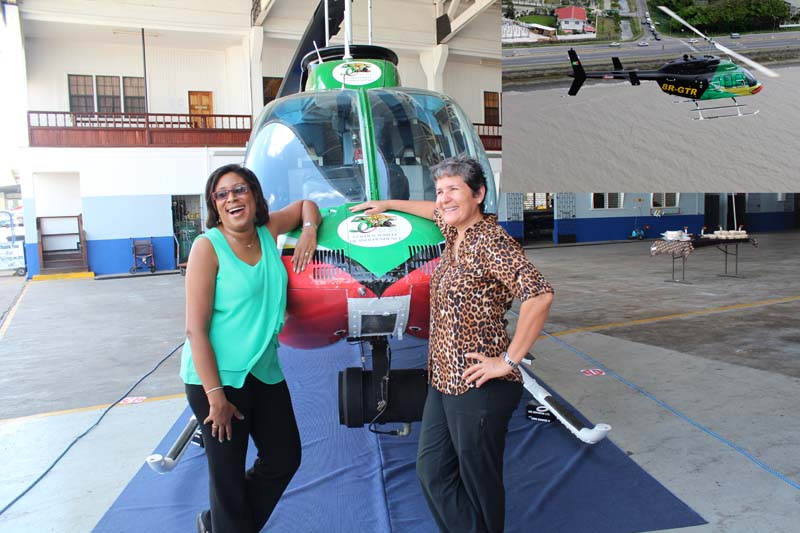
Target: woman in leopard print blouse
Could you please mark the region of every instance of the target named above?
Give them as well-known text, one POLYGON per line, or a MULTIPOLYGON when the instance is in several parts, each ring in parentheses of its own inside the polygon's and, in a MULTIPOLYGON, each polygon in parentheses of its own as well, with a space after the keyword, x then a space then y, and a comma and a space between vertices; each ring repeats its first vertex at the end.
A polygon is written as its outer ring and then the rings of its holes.
POLYGON ((350 208, 373 215, 387 210, 402 211, 435 221, 445 238, 445 247, 438 265, 431 278, 431 328, 428 364, 428 392, 422 419, 417 460, 417 471, 427 503, 440 530, 459 532, 502 532, 504 527, 505 497, 502 472, 505 437, 511 415, 521 399, 522 381, 517 365, 531 348, 545 323, 554 292, 550 285, 527 259, 521 246, 498 225, 496 215, 483 214, 487 180, 478 161, 464 157, 446 159, 431 169, 436 185, 436 202, 397 200, 369 201, 350 208), (522 301, 514 340, 507 338, 505 315, 516 296, 522 301))

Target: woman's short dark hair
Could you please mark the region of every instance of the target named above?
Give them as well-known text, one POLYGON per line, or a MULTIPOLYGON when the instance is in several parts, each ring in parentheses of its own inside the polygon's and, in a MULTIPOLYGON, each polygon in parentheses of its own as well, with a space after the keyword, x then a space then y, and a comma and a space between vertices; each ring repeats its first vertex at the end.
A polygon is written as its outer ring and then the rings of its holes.
MULTIPOLYGON (((460 156, 447 158, 432 167, 431 170, 434 182, 438 181, 440 178, 448 176, 460 176, 473 192, 473 196, 477 196, 482 186, 487 192, 488 190, 486 178, 483 169, 478 161, 468 156, 464 155, 460 156)), ((481 213, 484 213, 485 194, 484 199, 479 206, 481 213)))
POLYGON ((220 167, 211 173, 207 181, 205 188, 205 199, 207 207, 207 212, 206 227, 210 229, 216 227, 220 224, 220 217, 214 200, 212 194, 219 180, 225 175, 229 173, 234 173, 243 179, 247 184, 250 191, 254 198, 256 207, 255 224, 257 226, 265 225, 269 219, 269 210, 259 181, 255 174, 249 169, 238 164, 229 164, 220 167))

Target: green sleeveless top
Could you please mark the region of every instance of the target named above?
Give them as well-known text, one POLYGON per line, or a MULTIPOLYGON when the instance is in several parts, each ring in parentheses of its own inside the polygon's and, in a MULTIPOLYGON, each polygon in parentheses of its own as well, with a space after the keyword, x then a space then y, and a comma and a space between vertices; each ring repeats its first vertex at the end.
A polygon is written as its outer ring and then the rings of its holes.
MULTIPOLYGON (((286 303, 286 294, 288 275, 282 262, 275 242, 266 226, 258 226, 257 231, 263 255, 256 265, 251 266, 237 257, 219 229, 215 227, 197 238, 207 238, 212 244, 218 259, 219 266, 217 274, 212 314, 209 329, 210 342, 215 354, 221 385, 241 388, 249 372, 266 384, 276 384, 284 379, 277 355, 277 335, 283 326, 286 303)), ((190 343, 187 338, 182 351, 180 376, 186 384, 202 384, 194 366, 190 343)))

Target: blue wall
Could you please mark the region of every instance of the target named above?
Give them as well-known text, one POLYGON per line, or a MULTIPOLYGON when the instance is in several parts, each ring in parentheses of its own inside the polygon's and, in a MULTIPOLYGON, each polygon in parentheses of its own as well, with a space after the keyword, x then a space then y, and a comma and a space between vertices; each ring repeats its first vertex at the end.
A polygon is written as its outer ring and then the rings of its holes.
MULTIPOLYGON (((121 273, 128 272, 133 265, 133 257, 132 242, 130 238, 123 239, 87 240, 87 253, 90 270, 99 275, 121 273)), ((176 268, 174 241, 173 235, 158 237, 151 237, 154 251, 156 270, 171 270, 176 268)), ((140 269, 139 272, 147 272, 147 269, 140 269)), ((136 239, 149 238, 140 236, 136 239)), ((137 264, 141 266, 141 260, 137 264)))
POLYGON ((32 244, 25 243, 25 251, 27 274, 27 278, 30 279, 34 275, 38 274, 40 269, 38 253, 39 248, 38 243, 30 243, 32 244))
POLYGON ((622 240, 628 238, 635 227, 642 228, 649 225, 649 229, 645 229, 645 238, 652 239, 659 238, 660 234, 668 230, 681 230, 687 225, 690 233, 699 233, 703 225, 704 215, 699 215, 665 215, 661 217, 648 216, 642 217, 628 216, 624 217, 582 218, 563 220, 555 219, 554 224, 554 241, 558 235, 571 234, 575 235, 575 242, 587 242, 613 240, 622 240))
POLYGON ((788 230, 794 228, 794 221, 795 213, 791 212, 770 212, 754 213, 746 212, 745 228, 748 232, 753 233, 767 232, 788 230))
POLYGON ((524 239, 524 223, 521 221, 499 221, 499 223, 505 230, 510 236, 516 239, 524 239))

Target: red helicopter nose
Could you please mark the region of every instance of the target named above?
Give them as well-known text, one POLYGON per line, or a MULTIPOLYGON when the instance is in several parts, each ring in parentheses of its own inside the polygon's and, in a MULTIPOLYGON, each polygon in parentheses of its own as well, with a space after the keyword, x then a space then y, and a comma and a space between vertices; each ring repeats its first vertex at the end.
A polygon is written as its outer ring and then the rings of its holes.
POLYGON ((754 95, 758 93, 762 90, 763 86, 759 83, 753 88, 751 94, 754 95))

